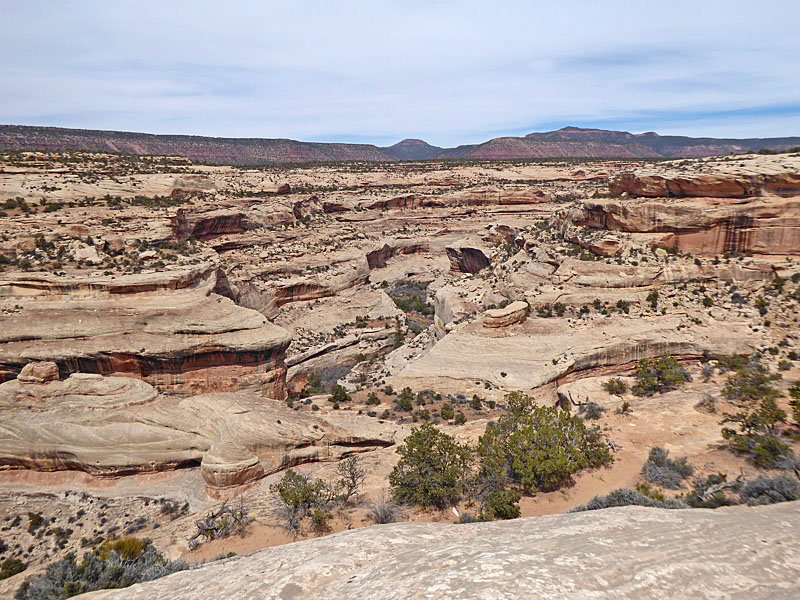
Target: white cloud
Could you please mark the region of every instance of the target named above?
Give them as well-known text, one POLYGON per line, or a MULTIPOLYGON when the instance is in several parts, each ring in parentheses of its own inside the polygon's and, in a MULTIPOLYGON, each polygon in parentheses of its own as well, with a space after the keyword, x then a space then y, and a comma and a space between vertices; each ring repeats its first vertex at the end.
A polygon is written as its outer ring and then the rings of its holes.
POLYGON ((404 2, 350 1, 88 1, 63 2, 2 0, 0 4, 0 122, 216 135, 318 139, 369 137, 386 144, 410 135, 443 145, 481 141, 491 135, 569 124, 608 122, 633 129, 734 136, 800 134, 797 123, 800 112, 800 45, 796 31, 800 6, 795 0, 674 1, 659 4, 630 1, 494 2, 408 0, 404 2), (745 116, 729 112, 748 108, 745 116))

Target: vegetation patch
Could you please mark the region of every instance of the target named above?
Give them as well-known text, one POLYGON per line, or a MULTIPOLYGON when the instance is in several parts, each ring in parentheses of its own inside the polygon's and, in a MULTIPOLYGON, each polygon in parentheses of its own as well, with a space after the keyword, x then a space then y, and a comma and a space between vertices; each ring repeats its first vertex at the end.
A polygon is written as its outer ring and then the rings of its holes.
POLYGON ((686 369, 672 356, 658 359, 643 359, 639 361, 635 371, 636 384, 632 387, 632 392, 638 396, 650 396, 674 390, 692 380, 686 369))
POLYGON ((688 463, 686 458, 674 459, 669 458, 669 451, 659 447, 655 447, 650 450, 649 456, 642 469, 642 475, 647 482, 669 489, 678 489, 682 487, 684 480, 693 474, 694 468, 688 463))
POLYGON ((85 554, 82 561, 78 562, 74 553, 70 553, 67 557, 49 565, 44 573, 27 579, 20 587, 14 596, 16 600, 57 600, 96 590, 124 588, 134 584, 153 580, 175 572, 187 569, 188 565, 181 561, 169 561, 149 541, 134 538, 123 539, 104 543, 93 551, 85 554))

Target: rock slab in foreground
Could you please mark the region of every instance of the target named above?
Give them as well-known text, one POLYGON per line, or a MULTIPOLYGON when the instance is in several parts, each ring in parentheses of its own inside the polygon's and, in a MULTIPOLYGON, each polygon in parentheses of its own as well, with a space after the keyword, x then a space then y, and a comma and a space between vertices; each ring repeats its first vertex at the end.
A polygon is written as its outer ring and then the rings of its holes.
POLYGON ((800 597, 800 502, 752 508, 665 510, 631 507, 471 525, 399 524, 372 527, 261 551, 249 556, 211 563, 197 569, 126 589, 84 595, 85 600, 222 600, 335 600, 480 599, 493 600, 535 598, 542 600, 627 599, 795 599, 800 597))

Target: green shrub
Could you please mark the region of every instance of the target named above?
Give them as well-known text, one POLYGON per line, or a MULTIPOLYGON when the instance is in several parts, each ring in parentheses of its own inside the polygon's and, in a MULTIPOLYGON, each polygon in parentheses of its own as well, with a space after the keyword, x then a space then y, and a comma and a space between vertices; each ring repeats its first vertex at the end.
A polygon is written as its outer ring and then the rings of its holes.
POLYGON ((112 552, 117 553, 122 559, 129 560, 135 560, 144 550, 150 544, 149 540, 133 537, 127 537, 120 539, 111 541, 107 541, 95 548, 94 552, 100 560, 105 560, 109 558, 112 552))
POLYGON ((657 291, 653 290, 647 295, 646 300, 650 305, 651 309, 655 311, 658 303, 659 295, 657 291))
POLYGON ((773 386, 772 382, 782 379, 779 374, 771 374, 763 365, 755 363, 749 363, 744 366, 740 366, 733 375, 729 376, 723 389, 723 395, 731 401, 748 403, 765 399, 775 399, 780 397, 780 392, 773 386))
POLYGON ((270 485, 269 490, 277 499, 279 503, 279 516, 285 519, 289 528, 293 530, 299 529, 304 518, 311 514, 313 510, 329 506, 334 500, 336 495, 334 489, 326 482, 297 472, 289 468, 278 483, 270 485))
POLYGON ((662 501, 666 500, 666 497, 663 492, 659 490, 659 488, 654 487, 649 483, 645 482, 641 482, 636 485, 636 491, 646 496, 655 500, 662 501))
POLYGON ((358 456, 352 456, 337 463, 336 472, 340 478, 332 483, 299 473, 289 468, 278 483, 270 485, 269 489, 277 501, 277 514, 292 531, 299 531, 305 518, 310 518, 312 529, 316 532, 324 531, 325 520, 322 513, 328 513, 331 508, 347 504, 357 497, 360 488, 366 477, 358 456))
POLYGON ((515 490, 501 489, 490 492, 484 499, 481 508, 480 518, 485 521, 496 520, 504 520, 518 518, 520 514, 519 502, 521 498, 521 494, 515 490))
POLYGON ((360 488, 366 478, 366 473, 362 467, 358 456, 352 456, 340 461, 337 465, 336 472, 339 477, 336 486, 340 502, 347 503, 357 496, 360 488))
POLYGON ((501 416, 495 424, 488 426, 485 433, 479 439, 478 452, 481 459, 481 480, 492 489, 503 487, 503 482, 509 480, 528 493, 553 490, 567 482, 576 473, 585 468, 592 468, 610 464, 613 460, 607 440, 599 429, 587 427, 582 419, 558 408, 535 406, 533 399, 515 391, 506 397, 510 413, 501 416))
POLYGON ((766 368, 759 364, 751 363, 729 376, 723 391, 723 395, 741 407, 737 413, 726 413, 721 424, 732 423, 736 425, 736 429, 723 426, 722 437, 727 440, 734 451, 745 455, 757 466, 765 468, 775 467, 790 451, 789 447, 778 438, 778 427, 787 420, 787 415, 777 404, 776 400, 781 394, 771 383, 781 377, 776 374, 770 374, 766 368))
POLYGON ((393 299, 397 307, 404 312, 408 313, 412 312, 424 315, 434 315, 434 307, 427 303, 421 298, 417 296, 411 295, 409 296, 402 296, 393 299))
POLYGON ((450 420, 454 418, 455 414, 453 407, 448 403, 446 403, 441 406, 440 413, 442 419, 446 420, 450 420))
POLYGON ((715 355, 710 358, 716 361, 718 367, 722 373, 729 371, 737 371, 746 368, 750 362, 750 356, 741 354, 739 355, 734 354, 732 355, 715 355))
POLYGON ((26 570, 28 565, 21 560, 12 558, 0 562, 0 580, 6 579, 22 572, 26 570))
POLYGON ((671 459, 667 450, 659 447, 655 447, 650 450, 648 459, 643 466, 642 471, 642 475, 647 482, 669 489, 679 489, 682 485, 683 480, 692 475, 694 471, 693 467, 689 465, 685 457, 678 459, 671 459))
POLYGON ((313 395, 320 394, 324 392, 324 390, 321 378, 315 373, 311 373, 308 377, 306 384, 304 388, 304 393, 308 395, 313 395))
POLYGON ((578 411, 586 420, 596 420, 601 418, 603 413, 607 411, 607 409, 593 402, 587 402, 587 403, 580 405, 578 411))
POLYGON ((602 388, 609 394, 618 396, 622 396, 628 392, 628 386, 626 382, 619 378, 611 378, 602 384, 602 388))
POLYGON ((396 410, 403 412, 409 412, 413 411, 413 404, 412 404, 414 397, 412 390, 408 387, 405 387, 401 392, 394 401, 396 410))
POLYGON ((641 359, 636 367, 635 376, 637 383, 632 387, 632 392, 638 396, 648 396, 676 389, 692 379, 689 374, 673 356, 657 359, 641 359))
POLYGON ((40 527, 44 524, 44 519, 40 513, 27 512, 29 513, 27 514, 29 523, 28 526, 28 532, 32 534, 40 527))
POLYGON ((345 388, 343 386, 336 384, 331 389, 331 395, 329 401, 335 404, 341 404, 346 402, 350 402, 352 398, 345 388))
POLYGON ((377 395, 374 391, 373 391, 368 394, 368 398, 367 399, 366 404, 370 406, 376 406, 380 404, 380 400, 377 395))
POLYGON ((392 496, 397 503, 415 505, 425 508, 443 509, 456 504, 463 498, 468 488, 472 473, 475 454, 469 446, 460 443, 431 424, 427 423, 418 428, 414 428, 403 444, 396 449, 401 458, 390 474, 389 479, 392 496))
POLYGON ((321 508, 316 508, 312 510, 310 518, 311 528, 315 533, 321 534, 330 530, 329 522, 332 516, 329 512, 321 508))

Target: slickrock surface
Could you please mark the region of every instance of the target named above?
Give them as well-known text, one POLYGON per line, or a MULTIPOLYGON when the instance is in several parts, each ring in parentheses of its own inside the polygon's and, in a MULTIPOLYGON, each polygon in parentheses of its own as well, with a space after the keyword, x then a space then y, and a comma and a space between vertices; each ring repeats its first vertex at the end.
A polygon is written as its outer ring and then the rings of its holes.
POLYGON ((490 600, 537 598, 544 600, 623 599, 689 599, 794 600, 800 593, 800 502, 761 507, 708 510, 666 510, 631 507, 492 523, 460 525, 400 524, 377 526, 261 551, 249 556, 224 560, 126 589, 78 596, 86 600, 269 600, 475 599, 490 600))
POLYGON ((523 323, 500 329, 487 329, 478 324, 465 325, 452 331, 428 351, 417 357, 395 375, 393 382, 400 386, 419 381, 447 390, 467 389, 479 382, 478 390, 486 382, 509 389, 529 390, 580 372, 586 376, 594 369, 612 366, 623 368, 641 359, 669 355, 700 357, 704 352, 745 353, 752 351, 757 339, 744 323, 727 322, 723 328, 718 325, 696 326, 691 331, 678 329, 679 321, 670 317, 651 317, 643 321, 604 319, 589 326, 569 327, 561 321, 531 317, 523 323))
POLYGON ((319 460, 335 460, 350 453, 366 451, 393 444, 390 436, 361 435, 356 429, 334 425, 311 415, 290 410, 284 403, 244 394, 220 393, 184 398, 159 396, 151 385, 136 379, 77 373, 62 381, 36 383, 13 380, 0 385, 0 466, 48 471, 75 469, 98 475, 118 475, 165 470, 198 463, 207 485, 212 488, 225 488, 245 484, 290 465, 319 460))

